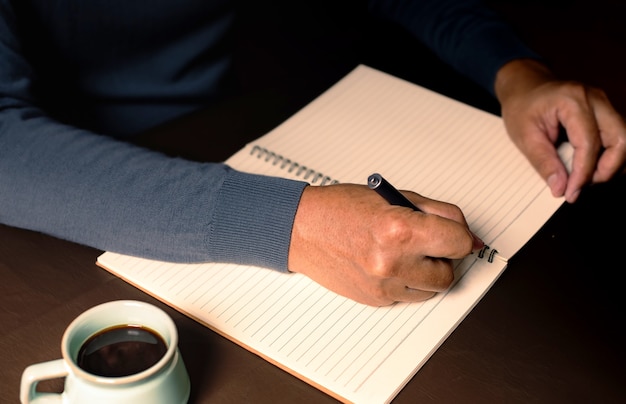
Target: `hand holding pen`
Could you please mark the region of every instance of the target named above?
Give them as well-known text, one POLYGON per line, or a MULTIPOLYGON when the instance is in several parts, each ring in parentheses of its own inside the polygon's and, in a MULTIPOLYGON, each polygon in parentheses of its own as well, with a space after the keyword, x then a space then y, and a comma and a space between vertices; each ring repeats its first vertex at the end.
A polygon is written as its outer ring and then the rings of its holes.
POLYGON ((426 198, 413 192, 401 193, 390 187, 407 201, 392 203, 364 185, 348 184, 336 184, 327 186, 309 186, 304 191, 295 218, 291 238, 288 267, 291 271, 302 273, 329 289, 362 303, 379 306, 399 301, 419 301, 427 299, 449 287, 454 279, 452 259, 461 258, 482 247, 482 243, 470 230, 460 209, 454 205, 426 198))

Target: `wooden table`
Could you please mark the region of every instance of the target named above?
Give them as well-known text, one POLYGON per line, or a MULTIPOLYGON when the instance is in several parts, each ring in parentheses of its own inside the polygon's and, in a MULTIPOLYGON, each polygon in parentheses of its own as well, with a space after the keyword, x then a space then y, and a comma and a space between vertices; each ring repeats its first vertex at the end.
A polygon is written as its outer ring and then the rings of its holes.
MULTIPOLYGON (((489 292, 396 398, 393 403, 494 403, 551 403, 626 402, 623 365, 626 355, 621 329, 625 308, 621 281, 626 265, 621 257, 626 245, 626 182, 622 179, 586 190, 575 205, 564 205, 510 262, 508 268, 489 292)), ((161 303, 94 265, 100 251, 37 233, 0 225, 0 402, 17 403, 21 372, 28 364, 59 358, 61 334, 74 317, 96 304, 117 299, 138 299, 158 305, 173 317, 179 329, 181 351, 192 380, 192 403, 316 403, 335 402, 332 398, 161 303)), ((314 86, 297 88, 296 94, 285 95, 281 86, 269 80, 262 86, 251 86, 244 95, 144 134, 141 143, 189 158, 220 160, 230 155, 250 139, 260 136, 345 72, 349 62, 331 71, 322 69, 314 86), (209 128, 237 133, 217 142, 205 136, 209 128), (183 142, 174 145, 172 136, 183 142)), ((584 40, 574 54, 564 55, 558 51, 563 32, 553 28, 552 23, 581 34, 583 27, 568 24, 581 14, 581 7, 564 7, 571 13, 551 22, 549 6, 512 4, 502 9, 522 30, 525 37, 547 55, 557 68, 572 78, 590 79, 614 93, 618 110, 625 111, 624 63, 614 60, 626 37, 624 28, 599 27, 597 18, 589 34, 595 35, 596 41, 584 40), (544 12, 536 23, 526 26, 523 19, 534 12, 544 12), (560 34, 542 37, 552 31, 560 34)), ((495 107, 484 95, 472 95, 473 87, 447 72, 426 83, 487 109, 495 107)), ((405 64, 391 65, 386 57, 377 65, 402 74, 408 71, 405 64)), ((41 389, 62 390, 62 380, 42 383, 41 389)), ((377 67, 376 58, 367 61, 377 67)))

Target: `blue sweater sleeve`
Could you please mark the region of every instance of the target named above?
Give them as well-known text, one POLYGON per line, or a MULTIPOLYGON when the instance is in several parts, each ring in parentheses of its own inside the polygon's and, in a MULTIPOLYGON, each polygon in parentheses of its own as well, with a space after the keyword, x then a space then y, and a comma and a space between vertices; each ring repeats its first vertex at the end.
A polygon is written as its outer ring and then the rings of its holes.
POLYGON ((197 163, 169 157, 102 136, 98 136, 52 122, 31 108, 11 108, 0 111, 0 221, 8 225, 35 230, 101 249, 156 259, 187 262, 208 261, 244 263, 286 270, 291 228, 304 183, 242 173, 218 163, 197 163))
POLYGON ((493 95, 496 72, 506 63, 516 58, 526 58, 541 59, 538 55, 527 47, 515 34, 510 26, 502 21, 493 10, 489 9, 479 0, 369 0, 369 6, 372 14, 391 21, 400 25, 435 52, 439 58, 474 81, 493 95))
POLYGON ((286 270, 289 243, 294 216, 305 183, 238 172, 223 164, 190 162, 133 146, 125 142, 63 124, 53 120, 36 107, 29 91, 33 78, 32 69, 22 56, 8 2, 1 1, 0 12, 7 24, 0 24, 0 223, 38 231, 97 248, 156 259, 187 262, 212 261, 251 264, 286 270))

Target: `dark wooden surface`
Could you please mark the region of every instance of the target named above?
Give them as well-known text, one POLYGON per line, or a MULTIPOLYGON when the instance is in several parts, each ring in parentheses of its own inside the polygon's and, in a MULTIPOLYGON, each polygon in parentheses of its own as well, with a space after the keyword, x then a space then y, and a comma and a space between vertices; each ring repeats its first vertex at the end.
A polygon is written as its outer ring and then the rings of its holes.
MULTIPOLYGON (((626 268, 622 258, 626 237, 626 182, 622 178, 610 184, 586 189, 578 203, 563 206, 515 257, 496 284, 396 398, 393 403, 494 403, 626 403, 623 364, 626 358, 620 324, 624 316, 622 273, 626 268)), ((0 402, 18 403, 19 379, 24 368, 30 364, 60 357, 60 340, 65 327, 81 312, 99 303, 116 299, 140 299, 164 308, 174 318, 179 330, 181 351, 192 380, 192 403, 315 403, 336 402, 332 398, 270 364, 95 266, 100 251, 33 232, 0 225, 0 402)), ((263 36, 241 36, 241 43, 250 46, 241 56, 241 61, 259 63, 241 75, 248 81, 243 95, 145 134, 142 144, 194 159, 223 160, 253 137, 261 136, 361 60, 497 113, 497 107, 488 96, 424 55, 409 57, 393 54, 370 35, 353 36, 359 26, 342 26, 307 30, 279 19, 263 36), (317 46, 319 40, 332 44, 328 55, 317 46), (283 49, 265 41, 279 38, 285 42, 283 49), (284 31, 298 29, 300 34, 285 40, 284 31), (373 52, 363 57, 363 48, 373 52)), ((605 87, 620 112, 626 112, 626 64, 620 56, 626 43, 626 29, 621 20, 626 8, 616 1, 493 1, 527 41, 542 53, 559 74, 605 87)), ((41 389, 60 390, 61 380, 41 384, 41 389)), ((249 24, 265 24, 266 20, 250 18, 249 24)))

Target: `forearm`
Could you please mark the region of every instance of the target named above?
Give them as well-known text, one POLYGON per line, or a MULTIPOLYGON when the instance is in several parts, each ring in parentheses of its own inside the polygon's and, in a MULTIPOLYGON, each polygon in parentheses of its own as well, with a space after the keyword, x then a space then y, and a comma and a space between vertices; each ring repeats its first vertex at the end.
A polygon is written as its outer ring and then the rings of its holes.
POLYGON ((44 116, 37 116, 36 109, 6 109, 0 113, 0 221, 6 224, 42 232, 97 248, 157 259, 191 262, 196 261, 220 261, 261 265, 286 270, 290 231, 297 206, 304 184, 295 182, 240 173, 222 164, 201 164, 174 158, 53 122, 44 116))

